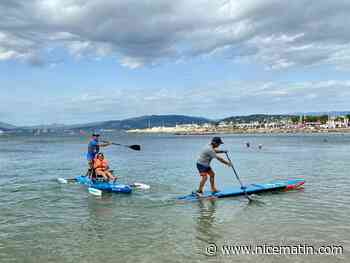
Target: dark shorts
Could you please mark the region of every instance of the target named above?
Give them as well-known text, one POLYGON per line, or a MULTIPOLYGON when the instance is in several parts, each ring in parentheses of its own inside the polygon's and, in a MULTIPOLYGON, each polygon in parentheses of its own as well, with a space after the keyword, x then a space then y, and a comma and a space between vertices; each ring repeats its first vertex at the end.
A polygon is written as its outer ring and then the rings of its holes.
POLYGON ((87 153, 86 158, 87 156, 87 159, 89 162, 94 160, 94 159, 96 155, 96 154, 91 153, 87 153))
POLYGON ((206 173, 211 171, 212 170, 210 166, 206 166, 198 163, 196 164, 197 166, 197 170, 198 168, 199 173, 206 173))

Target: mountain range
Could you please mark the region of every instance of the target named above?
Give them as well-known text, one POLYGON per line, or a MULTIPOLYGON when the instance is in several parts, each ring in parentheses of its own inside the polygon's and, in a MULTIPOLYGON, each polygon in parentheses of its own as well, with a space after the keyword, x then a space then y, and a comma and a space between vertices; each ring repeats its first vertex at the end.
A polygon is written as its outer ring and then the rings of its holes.
POLYGON ((10 130, 16 128, 16 126, 6 123, 2 122, 0 122, 0 130, 4 130, 5 131, 10 130))
POLYGON ((0 124, 0 129, 6 130, 21 131, 30 131, 38 129, 50 129, 59 131, 60 130, 85 130, 108 129, 120 130, 135 129, 140 129, 159 126, 170 127, 174 126, 178 124, 189 124, 193 123, 200 124, 211 122, 211 120, 206 118, 189 116, 181 115, 148 115, 134 118, 130 118, 122 120, 115 120, 96 122, 81 124, 68 125, 58 124, 46 125, 28 126, 18 127, 12 126, 8 124, 3 123, 4 127, 0 124))
POLYGON ((269 121, 276 121, 288 118, 295 116, 296 115, 280 115, 256 114, 252 114, 254 115, 235 116, 230 117, 222 119, 221 121, 227 122, 242 123, 247 123, 256 121, 260 122, 269 121))
POLYGON ((205 118, 189 116, 181 115, 147 115, 149 116, 144 116, 133 118, 126 119, 122 120, 115 120, 100 122, 91 123, 74 125, 65 126, 65 128, 74 129, 93 129, 99 127, 105 129, 117 129, 121 130, 132 129, 143 129, 143 128, 160 126, 169 127, 175 126, 177 124, 187 124, 194 123, 201 124, 206 123, 211 121, 205 118))
POLYGON ((343 116, 350 115, 350 111, 330 111, 326 112, 302 112, 292 114, 294 115, 298 115, 298 116, 302 115, 307 116, 319 116, 324 115, 335 116, 343 116))
POLYGON ((149 115, 121 120, 114 120, 71 125, 57 124, 45 125, 29 126, 17 127, 8 123, 0 122, 0 130, 7 131, 32 131, 36 129, 50 129, 59 131, 60 130, 85 130, 108 129, 120 130, 135 129, 140 129, 159 126, 170 127, 174 126, 177 124, 189 124, 194 123, 198 124, 209 123, 217 123, 221 121, 230 122, 240 122, 263 121, 267 120, 270 121, 274 121, 294 116, 305 115, 323 115, 338 116, 350 114, 350 111, 333 111, 331 112, 312 112, 288 114, 255 114, 251 115, 235 116, 214 120, 206 118, 182 115, 149 115))

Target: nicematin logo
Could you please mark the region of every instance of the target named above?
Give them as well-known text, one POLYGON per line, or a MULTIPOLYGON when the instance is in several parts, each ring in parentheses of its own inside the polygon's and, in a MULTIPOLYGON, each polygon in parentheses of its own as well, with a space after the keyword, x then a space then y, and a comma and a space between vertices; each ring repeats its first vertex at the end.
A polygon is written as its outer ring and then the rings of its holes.
POLYGON ((228 244, 218 245, 214 243, 209 243, 205 248, 205 254, 208 256, 217 256, 254 255, 297 255, 316 255, 323 256, 321 255, 334 256, 341 255, 344 253, 344 249, 342 245, 329 244, 317 246, 305 243, 295 244, 271 244, 266 243, 254 244, 228 244))

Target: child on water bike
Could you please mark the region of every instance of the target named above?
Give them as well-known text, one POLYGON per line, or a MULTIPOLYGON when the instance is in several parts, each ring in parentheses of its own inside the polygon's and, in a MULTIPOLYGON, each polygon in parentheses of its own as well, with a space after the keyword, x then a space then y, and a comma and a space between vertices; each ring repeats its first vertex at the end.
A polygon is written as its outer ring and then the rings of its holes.
POLYGON ((107 160, 104 158, 104 154, 99 152, 94 160, 94 166, 96 177, 100 177, 99 176, 103 177, 104 180, 109 181, 114 181, 118 178, 117 177, 113 175, 109 169, 109 165, 107 160))

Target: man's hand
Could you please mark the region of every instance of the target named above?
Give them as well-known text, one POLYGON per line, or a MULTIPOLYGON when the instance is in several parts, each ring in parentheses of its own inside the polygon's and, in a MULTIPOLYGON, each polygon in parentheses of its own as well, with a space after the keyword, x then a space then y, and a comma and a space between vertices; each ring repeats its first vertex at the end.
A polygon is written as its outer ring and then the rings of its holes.
POLYGON ((102 143, 104 143, 99 146, 105 147, 114 144, 110 141, 104 141, 103 139, 102 143))

